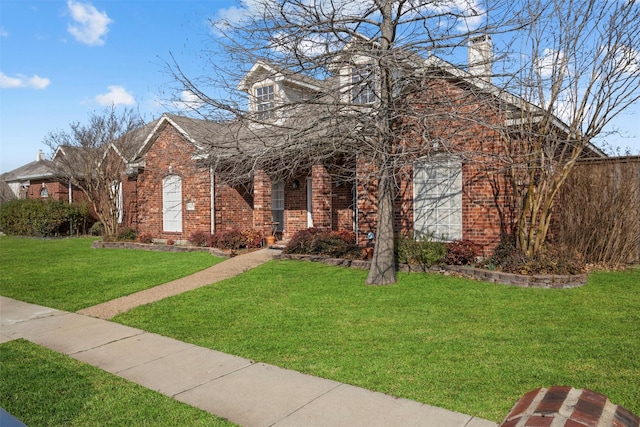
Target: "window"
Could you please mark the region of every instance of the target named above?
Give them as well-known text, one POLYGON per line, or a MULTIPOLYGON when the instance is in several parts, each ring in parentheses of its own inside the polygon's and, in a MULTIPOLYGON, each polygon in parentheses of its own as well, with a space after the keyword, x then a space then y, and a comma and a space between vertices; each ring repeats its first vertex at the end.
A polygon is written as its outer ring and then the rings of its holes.
POLYGON ((122 224, 124 214, 123 207, 123 198, 122 181, 113 182, 111 190, 112 192, 111 194, 115 203, 115 207, 117 211, 117 220, 118 224, 122 224))
POLYGON ((49 194, 48 193, 48 189, 43 185, 40 191, 40 197, 43 198, 48 198, 49 194))
POLYGON ((422 236, 430 235, 437 239, 448 240, 462 239, 462 163, 456 158, 441 158, 426 162, 415 163, 413 180, 414 190, 414 229, 415 235, 418 239, 422 236))
POLYGON ((176 175, 169 175, 163 179, 162 185, 163 205, 163 230, 167 232, 182 232, 182 181, 180 177, 176 175))
POLYGON ((256 106, 257 116, 256 116, 258 120, 266 120, 271 119, 275 116, 273 110, 275 97, 274 90, 274 85, 266 85, 268 86, 256 87, 256 106))
POLYGON ((277 224, 275 228, 277 232, 282 232, 284 228, 284 181, 277 181, 272 184, 272 221, 277 224))
POLYGON ((372 63, 359 66, 355 66, 351 68, 351 90, 352 102, 355 104, 361 104, 365 105, 374 103, 376 101, 374 71, 372 63))

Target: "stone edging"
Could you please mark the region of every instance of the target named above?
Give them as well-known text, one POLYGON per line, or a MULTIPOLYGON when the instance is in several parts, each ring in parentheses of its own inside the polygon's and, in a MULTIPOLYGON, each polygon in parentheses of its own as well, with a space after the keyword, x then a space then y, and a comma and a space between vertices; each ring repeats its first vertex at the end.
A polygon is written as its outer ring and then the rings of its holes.
MULTIPOLYGON (((398 271, 413 272, 456 272, 480 281, 518 286, 522 287, 563 289, 579 287, 585 285, 587 281, 587 274, 573 275, 522 275, 482 269, 468 266, 460 266, 450 265, 436 266, 426 269, 416 266, 403 264, 398 267, 398 271)), ((316 255, 282 254, 276 257, 280 259, 305 260, 315 262, 321 262, 329 265, 342 266, 368 270, 370 266, 370 261, 332 258, 316 255)))
POLYGON ((179 245, 149 244, 134 242, 112 242, 96 241, 92 243, 92 248, 97 249, 131 249, 166 252, 208 252, 212 255, 220 257, 229 258, 231 254, 216 248, 179 245))

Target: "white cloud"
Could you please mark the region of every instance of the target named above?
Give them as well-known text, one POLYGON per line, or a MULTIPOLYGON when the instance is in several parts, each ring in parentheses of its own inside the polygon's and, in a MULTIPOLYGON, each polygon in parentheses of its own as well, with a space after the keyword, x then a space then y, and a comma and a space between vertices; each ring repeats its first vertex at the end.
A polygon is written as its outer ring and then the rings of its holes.
POLYGON ((623 45, 617 45, 613 47, 613 54, 611 59, 619 73, 624 74, 636 74, 640 72, 640 51, 636 50, 629 46, 623 45))
POLYGON ((113 86, 108 86, 109 92, 102 94, 96 95, 94 99, 99 104, 104 106, 119 105, 131 105, 135 104, 135 100, 133 96, 129 94, 123 86, 115 85, 111 85, 113 86))
POLYGON ((33 75, 32 77, 29 77, 19 74, 15 77, 11 77, 4 74, 5 73, 0 72, 0 88, 22 88, 43 89, 47 87, 52 82, 47 78, 43 78, 37 75, 33 75))
POLYGON ((1 27, 0 25, 0 37, 8 37, 9 35, 9 34, 2 25, 1 27))
POLYGON ((68 0, 67 5, 72 18, 74 22, 68 25, 68 32, 73 35, 76 40, 90 46, 98 46, 104 44, 104 37, 109 30, 109 26, 113 21, 109 18, 105 12, 98 11, 94 6, 89 3, 74 2, 73 0, 68 0))
POLYGON ((537 62, 537 72, 541 77, 546 78, 552 77, 561 70, 566 70, 566 65, 564 59, 564 53, 550 48, 545 48, 537 62))
MULTIPOLYGON (((482 5, 482 0, 410 0, 405 11, 410 10, 404 19, 410 20, 410 14, 427 18, 440 15, 440 20, 445 21, 442 25, 446 26, 454 21, 457 30, 463 33, 474 30, 481 26, 486 17, 486 11, 482 5)), ((373 0, 303 0, 299 3, 306 7, 315 8, 320 11, 335 13, 335 19, 358 20, 366 13, 374 12, 369 17, 375 20, 380 18, 379 12, 375 12, 377 6, 373 0)), ((232 6, 228 8, 223 8, 218 11, 212 20, 214 33, 219 33, 226 28, 232 27, 242 24, 244 20, 259 19, 264 13, 264 8, 270 5, 270 1, 258 0, 240 0, 240 7, 232 6)), ((289 18, 293 20, 304 17, 305 13, 301 6, 291 6, 289 18)))
POLYGON ((187 90, 183 90, 180 94, 180 98, 178 101, 174 101, 170 104, 174 107, 183 110, 196 110, 202 106, 203 102, 196 94, 192 92, 187 90))

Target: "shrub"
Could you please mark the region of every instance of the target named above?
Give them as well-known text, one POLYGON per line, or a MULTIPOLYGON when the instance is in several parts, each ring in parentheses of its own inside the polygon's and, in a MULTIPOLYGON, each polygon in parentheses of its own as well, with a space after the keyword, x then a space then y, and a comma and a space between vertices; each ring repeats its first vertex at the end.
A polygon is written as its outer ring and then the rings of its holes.
POLYGON ((241 248, 246 247, 247 242, 241 230, 235 228, 230 230, 221 232, 217 237, 216 242, 216 247, 223 249, 237 250, 241 248))
POLYGON ((355 235, 352 231, 346 230, 331 231, 329 230, 321 230, 317 228, 309 228, 296 233, 285 248, 283 252, 293 254, 308 254, 323 255, 338 258, 348 258, 352 259, 361 257, 361 253, 355 242, 355 235))
POLYGON ((456 240, 446 244, 446 255, 444 260, 446 264, 453 265, 468 265, 473 264, 480 253, 480 246, 469 240, 464 239, 462 240, 456 240))
POLYGON ((503 271, 520 274, 579 274, 585 271, 586 266, 583 257, 576 251, 572 251, 563 246, 547 244, 535 257, 528 257, 521 251, 517 249, 513 238, 509 237, 503 237, 498 245, 489 261, 490 264, 503 271))
POLYGON ((102 236, 104 232, 104 226, 102 222, 98 221, 93 224, 90 229, 89 232, 92 236, 102 236))
POLYGON ((149 233, 143 233, 138 236, 138 242, 146 244, 150 244, 153 243, 153 239, 151 234, 149 233))
POLYGON ((298 231, 290 240, 283 251, 285 253, 290 253, 307 254, 311 253, 309 248, 313 245, 313 241, 320 230, 316 228, 308 228, 303 230, 298 231))
POLYGON ((523 270, 528 274, 579 274, 584 272, 586 268, 584 260, 581 254, 577 251, 572 251, 563 246, 547 244, 537 255, 527 260, 523 270))
POLYGON ((86 232, 86 228, 92 221, 86 206, 71 204, 62 201, 31 199, 17 199, 6 202, 0 206, 0 227, 6 234, 15 235, 46 237, 69 235, 73 233, 86 232))
POLYGON ((211 234, 205 231, 196 231, 191 234, 191 235, 188 240, 194 246, 202 247, 209 246, 211 234))
POLYGON ((221 235, 220 233, 217 233, 213 234, 209 234, 207 238, 206 246, 209 247, 218 247, 218 242, 219 238, 221 235))
POLYGON ((525 254, 516 248, 515 241, 512 236, 502 236, 500 241, 494 250, 494 252, 488 263, 503 271, 517 273, 521 273, 526 262, 527 262, 525 254))
POLYGON ((262 246, 262 233, 255 229, 248 229, 241 231, 246 241, 247 248, 258 248, 262 246))
POLYGON ((117 241, 136 241, 138 232, 134 229, 129 227, 126 227, 119 230, 117 235, 116 238, 117 241))
POLYGON ((400 236, 396 242, 396 258, 397 262, 407 264, 416 264, 428 268, 443 261, 446 254, 446 246, 444 243, 432 240, 432 236, 425 236, 419 241, 414 239, 410 234, 409 236, 400 236))

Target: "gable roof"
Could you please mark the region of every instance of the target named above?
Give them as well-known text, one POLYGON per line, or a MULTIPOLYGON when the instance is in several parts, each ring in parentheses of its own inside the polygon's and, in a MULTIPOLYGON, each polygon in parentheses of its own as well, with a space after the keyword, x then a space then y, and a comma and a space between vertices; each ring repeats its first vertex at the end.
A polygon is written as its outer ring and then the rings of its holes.
POLYGON ((248 92, 252 85, 257 82, 262 81, 268 78, 277 82, 285 82, 289 84, 299 86, 312 91, 320 91, 323 86, 323 82, 312 77, 304 75, 268 62, 263 60, 259 60, 251 68, 237 86, 238 90, 248 92))
POLYGON ((41 179, 49 179, 55 177, 54 169, 51 161, 44 159, 40 160, 36 160, 19 167, 11 171, 2 174, 2 181, 7 182, 14 182, 41 179))
POLYGON ((128 157, 129 161, 134 162, 141 161, 146 153, 154 143, 161 132, 168 126, 172 126, 190 143, 199 151, 204 147, 203 141, 215 134, 222 125, 215 122, 181 116, 165 113, 158 119, 141 128, 138 148, 132 156, 128 157))

